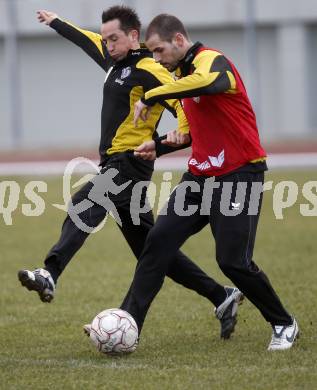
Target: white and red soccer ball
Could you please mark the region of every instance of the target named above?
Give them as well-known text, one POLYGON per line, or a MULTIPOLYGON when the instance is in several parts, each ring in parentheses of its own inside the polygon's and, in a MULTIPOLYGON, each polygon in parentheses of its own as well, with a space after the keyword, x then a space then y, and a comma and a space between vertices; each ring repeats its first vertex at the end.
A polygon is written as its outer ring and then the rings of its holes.
POLYGON ((132 316, 127 312, 120 309, 114 308, 105 310, 96 315, 91 324, 90 338, 93 343, 101 353, 109 354, 122 353, 129 353, 135 351, 138 343, 138 328, 136 323, 132 316))

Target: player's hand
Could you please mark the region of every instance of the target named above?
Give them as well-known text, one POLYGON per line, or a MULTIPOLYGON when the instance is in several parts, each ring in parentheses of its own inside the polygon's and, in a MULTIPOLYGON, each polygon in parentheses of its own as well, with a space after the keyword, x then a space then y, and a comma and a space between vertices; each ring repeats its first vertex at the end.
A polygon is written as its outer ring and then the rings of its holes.
POLYGON ((58 18, 58 15, 56 13, 44 10, 41 10, 37 11, 37 17, 40 23, 44 23, 47 25, 49 25, 54 19, 58 18))
POLYGON ((146 105, 140 100, 134 104, 134 124, 136 128, 137 126, 137 124, 140 117, 144 122, 148 119, 148 118, 152 109, 152 107, 146 105))
POLYGON ((162 144, 164 144, 175 147, 186 144, 190 143, 190 139, 191 141, 189 134, 183 134, 179 132, 177 131, 179 130, 174 130, 167 133, 167 137, 166 139, 161 141, 162 144))
POLYGON ((152 161, 156 159, 156 154, 155 143, 152 139, 151 141, 147 141, 142 144, 136 148, 134 152, 134 156, 139 157, 145 160, 150 160, 152 161))

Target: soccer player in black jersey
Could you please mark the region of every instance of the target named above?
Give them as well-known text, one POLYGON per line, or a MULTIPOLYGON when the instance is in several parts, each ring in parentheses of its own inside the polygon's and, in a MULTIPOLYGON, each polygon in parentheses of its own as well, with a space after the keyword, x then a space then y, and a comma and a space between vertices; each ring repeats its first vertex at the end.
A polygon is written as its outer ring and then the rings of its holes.
MULTIPOLYGON (((165 107, 178 117, 178 129, 185 136, 188 132, 188 126, 180 102, 174 99, 168 100, 154 106, 147 122, 137 128, 133 126, 133 111, 135 102, 142 97, 144 92, 173 80, 168 71, 154 60, 151 53, 139 43, 140 21, 135 12, 128 7, 115 6, 103 12, 102 17, 101 35, 77 27, 61 19, 54 12, 38 11, 38 19, 81 48, 107 73, 103 88, 103 103, 101 115, 100 161, 101 169, 100 175, 82 187, 72 198, 73 208, 84 202, 91 201, 91 194, 97 181, 101 186, 100 201, 94 198, 93 204, 78 215, 83 223, 91 229, 95 228, 105 217, 108 211, 104 206, 105 194, 109 192, 103 178, 115 169, 117 174, 114 178, 115 185, 125 187, 119 194, 109 193, 109 200, 115 207, 121 222, 120 229, 136 258, 140 256, 148 233, 154 223, 152 211, 140 214, 140 224, 136 225, 131 218, 130 201, 133 188, 139 181, 151 181, 154 162, 140 159, 134 156, 133 150, 143 142, 157 137, 156 128, 165 107)), ((187 288, 194 290, 214 304, 216 308, 215 313, 221 324, 221 338, 229 338, 235 327, 237 306, 243 295, 237 288, 223 287, 209 277, 179 250, 175 255, 175 260, 167 273, 171 279, 187 288)), ((56 283, 66 266, 88 237, 90 231, 83 231, 74 221, 69 210, 62 227, 61 235, 57 243, 52 247, 44 261, 44 267, 33 271, 21 270, 18 274, 19 279, 26 288, 37 291, 43 302, 49 302, 53 299, 56 283)), ((146 200, 145 194, 142 198, 143 205, 146 200)), ((199 231, 206 225, 201 224, 199 231)))

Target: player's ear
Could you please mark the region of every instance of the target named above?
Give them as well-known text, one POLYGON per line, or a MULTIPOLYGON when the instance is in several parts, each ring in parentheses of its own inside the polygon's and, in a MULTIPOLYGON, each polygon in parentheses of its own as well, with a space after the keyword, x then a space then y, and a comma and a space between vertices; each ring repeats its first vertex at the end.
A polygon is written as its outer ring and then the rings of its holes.
POLYGON ((183 34, 179 33, 176 33, 174 36, 172 41, 174 41, 174 42, 178 47, 182 47, 184 44, 184 38, 183 34))
POLYGON ((137 30, 131 30, 128 35, 129 35, 130 38, 132 42, 138 42, 139 38, 139 34, 137 30))

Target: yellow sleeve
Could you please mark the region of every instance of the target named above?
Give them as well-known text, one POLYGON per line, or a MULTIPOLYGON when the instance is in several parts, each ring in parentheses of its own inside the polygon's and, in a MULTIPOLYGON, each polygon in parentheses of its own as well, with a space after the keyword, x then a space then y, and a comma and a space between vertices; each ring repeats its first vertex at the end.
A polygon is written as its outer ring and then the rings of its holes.
POLYGON ((189 134, 189 125, 185 114, 182 106, 179 100, 175 99, 171 99, 173 100, 168 100, 167 103, 172 106, 176 110, 178 126, 178 131, 183 134, 189 134))
POLYGON ((95 45, 102 56, 104 56, 103 52, 102 43, 102 37, 100 34, 86 30, 80 28, 67 21, 64 21, 70 26, 71 26, 85 36, 95 45))
POLYGON ((151 105, 158 101, 165 100, 171 98, 176 98, 180 99, 188 97, 193 97, 215 93, 230 91, 230 89, 235 89, 236 86, 235 79, 229 69, 214 71, 212 70, 214 61, 217 57, 222 56, 219 52, 211 50, 204 50, 195 57, 193 63, 194 71, 192 74, 149 91, 145 94, 144 101, 147 104, 151 105))
POLYGON ((96 62, 104 69, 106 70, 110 64, 111 60, 109 55, 105 55, 107 52, 103 44, 101 35, 90 31, 79 28, 71 23, 62 20, 58 18, 49 23, 51 28, 52 28, 61 35, 78 46, 83 50, 96 62))
MULTIPOLYGON (((162 85, 174 82, 172 75, 161 65, 155 62, 153 58, 145 58, 138 62, 137 68, 147 71, 143 78, 143 87, 144 91, 146 91, 157 86, 162 86, 162 85)), ((172 112, 174 116, 177 116, 178 124, 178 129, 181 133, 185 134, 189 134, 189 126, 184 112, 181 104, 178 99, 169 99, 161 103, 162 105, 172 112)))

